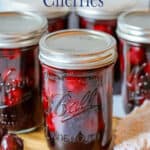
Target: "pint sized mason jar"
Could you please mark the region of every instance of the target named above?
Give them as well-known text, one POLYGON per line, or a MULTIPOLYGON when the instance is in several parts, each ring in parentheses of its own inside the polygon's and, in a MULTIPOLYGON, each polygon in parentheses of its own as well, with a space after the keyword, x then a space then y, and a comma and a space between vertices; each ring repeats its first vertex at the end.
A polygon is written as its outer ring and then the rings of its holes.
POLYGON ((40 42, 40 52, 39 56, 42 68, 42 99, 44 111, 45 123, 45 134, 49 145, 51 149, 60 150, 76 150, 80 149, 85 150, 107 150, 110 148, 110 144, 112 140, 112 81, 114 64, 116 61, 117 56, 116 51, 116 44, 115 39, 111 36, 102 32, 87 30, 76 29, 72 30, 66 30, 47 35, 42 38, 40 42))
POLYGON ((39 90, 39 74, 38 51, 38 43, 40 38, 47 30, 47 20, 40 16, 36 15, 32 13, 14 12, 1 12, 0 15, 0 127, 6 128, 12 132, 28 132, 35 129, 37 127, 42 123, 42 113, 39 90))
POLYGON ((119 14, 120 13, 114 12, 115 13, 109 12, 101 11, 101 9, 95 8, 97 9, 91 8, 84 8, 80 7, 82 8, 78 8, 77 7, 76 12, 79 17, 79 22, 80 28, 83 28, 96 30, 105 32, 110 34, 114 36, 116 35, 115 32, 116 28, 117 18, 119 14))
POLYGON ((28 6, 32 8, 29 8, 29 10, 30 10, 44 16, 48 19, 48 30, 50 33, 56 31, 62 30, 64 29, 68 29, 69 20, 70 8, 66 7, 50 7, 52 8, 46 7, 42 7, 40 6, 41 4, 39 6, 35 7, 37 5, 33 6, 28 6))
POLYGON ((47 13, 46 17, 48 18, 48 31, 51 32, 57 31, 60 30, 66 29, 68 28, 69 16, 70 10, 67 8, 62 8, 65 10, 59 10, 59 8, 55 8, 55 11, 47 13))
MULTIPOLYGON (((76 12, 79 17, 79 24, 80 28, 86 29, 90 29, 94 30, 101 31, 105 32, 113 36, 117 39, 116 31, 117 23, 117 17, 119 16, 120 12, 118 11, 111 12, 107 12, 100 10, 103 8, 77 8, 76 12)), ((122 50, 121 52, 120 49, 119 44, 118 47, 117 51, 119 56, 115 66, 114 79, 114 94, 120 94, 121 92, 122 91, 120 89, 122 81, 121 83, 122 78, 120 62, 120 58, 122 54, 122 50)))
POLYGON ((118 23, 118 27, 117 32, 121 42, 123 45, 123 49, 124 77, 122 91, 122 93, 125 105, 125 109, 127 113, 128 113, 133 110, 136 106, 140 106, 144 101, 149 100, 150 100, 150 11, 136 11, 132 12, 128 12, 123 14, 119 17, 118 23))

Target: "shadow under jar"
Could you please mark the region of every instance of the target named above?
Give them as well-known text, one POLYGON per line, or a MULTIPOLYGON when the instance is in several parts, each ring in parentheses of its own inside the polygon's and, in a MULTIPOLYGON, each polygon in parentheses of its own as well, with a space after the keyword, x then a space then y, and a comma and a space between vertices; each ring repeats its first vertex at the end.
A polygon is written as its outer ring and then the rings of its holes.
MULTIPOLYGON (((79 24, 80 28, 86 29, 90 29, 98 31, 102 31, 111 35, 116 38, 117 41, 118 39, 117 40, 116 30, 117 22, 117 18, 119 14, 119 12, 117 12, 111 13, 113 12, 107 13, 105 12, 95 8, 94 9, 90 8, 78 8, 76 12, 79 17, 79 24)), ((119 56, 117 61, 115 65, 114 74, 114 94, 120 94, 121 92, 121 82, 122 78, 120 62, 120 58, 122 51, 121 52, 119 48, 119 44, 117 50, 119 56)))
POLYGON ((119 18, 118 23, 118 27, 117 32, 121 42, 123 50, 123 62, 122 60, 124 71, 124 77, 122 91, 124 101, 126 114, 133 110, 136 106, 138 106, 142 105, 145 100, 150 100, 150 12, 148 11, 135 11, 133 12, 129 12, 122 14, 119 18))
POLYGON ((38 50, 38 43, 41 36, 46 32, 47 28, 47 23, 46 18, 41 17, 37 15, 31 13, 11 12, 0 13, 0 25, 1 23, 0 31, 0 127, 6 128, 11 132, 19 132, 19 133, 32 131, 42 123, 42 109, 40 99, 39 90, 39 73, 38 50))
POLYGON ((114 38, 104 33, 93 31, 76 29, 78 30, 66 30, 47 35, 40 40, 40 53, 39 57, 41 62, 42 70, 42 99, 44 111, 45 123, 45 133, 49 146, 53 150, 76 150, 80 149, 85 150, 106 150, 111 149, 110 146, 112 139, 112 84, 113 68, 116 61, 117 54, 116 53, 116 43, 114 38))

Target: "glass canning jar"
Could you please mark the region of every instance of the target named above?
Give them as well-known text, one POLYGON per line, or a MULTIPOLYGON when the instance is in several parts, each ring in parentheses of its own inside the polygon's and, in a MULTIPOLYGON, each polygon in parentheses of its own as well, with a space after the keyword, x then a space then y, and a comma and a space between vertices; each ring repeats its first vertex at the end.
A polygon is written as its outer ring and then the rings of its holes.
POLYGON ((136 106, 140 106, 146 100, 150 100, 150 11, 134 11, 132 12, 128 12, 121 15, 118 20, 118 27, 117 31, 123 51, 122 64, 124 72, 122 92, 123 97, 126 111, 128 113, 133 110, 136 106))
POLYGON ((75 30, 66 30, 53 33, 42 38, 40 42, 40 53, 39 57, 41 62, 42 70, 42 99, 44 111, 45 123, 45 134, 50 147, 51 148, 57 150, 76 150, 80 149, 85 150, 108 150, 112 139, 112 84, 113 68, 116 61, 117 54, 116 53, 116 43, 113 37, 105 33, 88 30, 73 29, 75 30))
POLYGON ((68 27, 69 12, 70 11, 65 12, 65 11, 60 12, 62 11, 58 12, 58 11, 54 13, 52 18, 52 14, 49 14, 48 17, 48 31, 51 32, 57 31, 60 30, 67 29, 68 27))
POLYGON ((51 32, 57 31, 59 30, 68 29, 70 9, 66 7, 61 7, 57 8, 53 7, 49 8, 43 7, 39 9, 39 7, 36 8, 34 7, 29 10, 32 11, 44 16, 48 19, 48 31, 51 32))
MULTIPOLYGON (((90 29, 100 31, 106 32, 106 33, 110 34, 116 38, 116 40, 118 40, 116 34, 117 18, 119 14, 119 12, 109 12, 101 11, 100 9, 84 8, 78 8, 76 12, 79 17, 79 24, 80 28, 86 29, 90 29)), ((121 86, 121 77, 122 77, 120 69, 121 69, 120 62, 120 56, 122 52, 120 50, 118 44, 118 54, 119 56, 115 66, 114 79, 114 93, 116 94, 120 94, 121 92, 120 88, 121 86)))
POLYGON ((0 15, 0 127, 8 128, 9 131, 14 132, 28 132, 35 129, 37 127, 42 123, 42 113, 39 90, 39 73, 38 50, 38 43, 40 38, 47 30, 47 19, 32 13, 14 12, 1 12, 0 15))
POLYGON ((113 14, 115 15, 110 14, 106 14, 98 10, 97 10, 96 14, 92 15, 94 14, 90 11, 86 10, 87 8, 86 9, 82 8, 81 8, 77 10, 77 13, 79 17, 79 22, 80 28, 83 28, 96 30, 105 32, 110 34, 114 36, 115 37, 116 37, 116 33, 115 32, 116 28, 117 16, 119 15, 113 14), (84 10, 81 10, 82 9, 84 10))

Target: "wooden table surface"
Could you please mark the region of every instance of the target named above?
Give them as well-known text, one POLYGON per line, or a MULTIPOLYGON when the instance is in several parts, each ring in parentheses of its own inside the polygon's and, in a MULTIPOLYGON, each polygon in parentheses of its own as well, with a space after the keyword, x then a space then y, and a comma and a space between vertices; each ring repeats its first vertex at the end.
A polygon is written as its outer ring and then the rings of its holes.
MULTIPOLYGON (((24 140, 24 150, 49 150, 47 145, 43 130, 42 128, 39 129, 31 133, 26 134, 22 134, 18 135, 24 140)), ((115 118, 113 120, 113 127, 115 133, 115 130, 118 120, 119 119, 115 118)))

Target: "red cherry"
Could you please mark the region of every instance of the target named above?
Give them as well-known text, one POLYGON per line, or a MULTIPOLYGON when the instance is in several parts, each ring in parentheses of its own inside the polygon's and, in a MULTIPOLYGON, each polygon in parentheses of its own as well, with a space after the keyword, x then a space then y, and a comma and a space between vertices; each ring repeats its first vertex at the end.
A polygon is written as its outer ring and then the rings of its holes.
POLYGON ((23 143, 22 139, 21 139, 17 136, 14 134, 8 134, 4 136, 1 143, 1 150, 23 150, 23 146, 24 148, 23 143))
POLYGON ((112 31, 111 27, 109 27, 106 25, 98 25, 100 24, 94 26, 94 30, 102 31, 109 34, 113 35, 113 29, 112 31))
POLYGON ((144 68, 144 72, 150 74, 150 63, 146 64, 146 66, 144 68))
POLYGON ((5 105, 12 106, 18 104, 21 100, 23 93, 23 92, 20 88, 16 88, 18 89, 15 89, 11 91, 6 95, 8 96, 5 96, 5 105))
POLYGON ((65 84, 68 90, 72 92, 78 93, 82 91, 88 87, 86 87, 87 85, 86 80, 82 78, 74 77, 67 77, 65 80, 65 84))
POLYGON ((136 47, 134 46, 130 48, 127 54, 127 56, 129 60, 132 65, 136 65, 141 64, 144 60, 145 55, 144 54, 145 51, 144 48, 140 47, 136 47))
POLYGON ((8 58, 11 59, 15 59, 21 55, 21 50, 19 49, 4 49, 3 51, 3 55, 8 58))
POLYGON ((86 28, 87 26, 87 21, 85 19, 81 18, 80 19, 81 28, 86 28))
POLYGON ((57 115, 53 113, 50 113, 46 118, 46 124, 48 125, 48 129, 52 132, 55 132, 56 128, 55 130, 55 126, 53 120, 53 118, 57 115))
POLYGON ((17 59, 15 58, 20 57, 21 53, 21 50, 19 49, 13 49, 13 51, 11 53, 10 57, 8 58, 13 59, 17 59))

